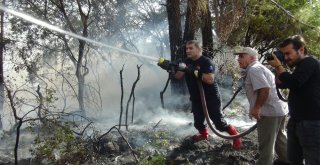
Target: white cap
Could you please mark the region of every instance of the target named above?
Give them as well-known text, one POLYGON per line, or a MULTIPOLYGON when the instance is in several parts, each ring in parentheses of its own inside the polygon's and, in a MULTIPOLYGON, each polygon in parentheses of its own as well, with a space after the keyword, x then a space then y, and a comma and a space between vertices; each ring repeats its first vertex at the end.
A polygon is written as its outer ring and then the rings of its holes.
POLYGON ((237 46, 239 47, 235 47, 234 50, 234 54, 236 55, 243 54, 247 54, 257 56, 259 55, 257 51, 254 49, 250 47, 245 47, 237 46))

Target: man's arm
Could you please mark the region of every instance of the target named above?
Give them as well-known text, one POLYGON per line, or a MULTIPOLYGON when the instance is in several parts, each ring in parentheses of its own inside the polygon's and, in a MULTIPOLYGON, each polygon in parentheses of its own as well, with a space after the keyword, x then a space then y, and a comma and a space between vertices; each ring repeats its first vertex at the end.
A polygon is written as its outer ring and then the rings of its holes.
POLYGON ((257 90, 257 97, 255 103, 253 107, 250 111, 249 115, 251 116, 249 117, 253 117, 258 120, 259 119, 260 119, 261 108, 265 103, 268 98, 270 90, 271 89, 267 87, 265 88, 261 88, 257 90))
POLYGON ((279 80, 279 76, 283 73, 287 71, 286 70, 283 66, 282 64, 277 57, 273 54, 272 53, 273 59, 274 60, 269 60, 267 61, 271 66, 275 68, 275 73, 276 71, 275 76, 276 84, 281 86, 282 85, 284 84, 279 80))
POLYGON ((277 67, 275 67, 275 82, 278 88, 283 89, 287 88, 287 87, 279 78, 279 76, 283 73, 287 72, 285 68, 281 65, 277 67))
POLYGON ((201 74, 201 79, 204 83, 209 84, 214 84, 215 79, 214 75, 215 71, 215 65, 211 62, 213 61, 207 58, 206 57, 203 63, 202 62, 201 68, 199 72, 200 76, 201 74))
POLYGON ((286 72, 286 69, 282 66, 284 65, 280 65, 276 67, 275 66, 276 73, 276 77, 280 77, 278 76, 280 75, 285 72, 286 72))
POLYGON ((206 83, 209 84, 213 84, 214 82, 214 74, 212 73, 203 73, 202 76, 201 80, 206 83))
POLYGON ((186 72, 181 71, 177 71, 174 76, 176 79, 180 80, 184 77, 185 73, 186 72))
POLYGON ((307 58, 300 62, 300 65, 296 67, 293 73, 291 74, 287 72, 282 73, 279 77, 279 80, 283 82, 289 88, 298 88, 302 86, 304 84, 310 79, 311 79, 314 74, 314 73, 319 66, 319 62, 316 60, 312 58, 307 58))

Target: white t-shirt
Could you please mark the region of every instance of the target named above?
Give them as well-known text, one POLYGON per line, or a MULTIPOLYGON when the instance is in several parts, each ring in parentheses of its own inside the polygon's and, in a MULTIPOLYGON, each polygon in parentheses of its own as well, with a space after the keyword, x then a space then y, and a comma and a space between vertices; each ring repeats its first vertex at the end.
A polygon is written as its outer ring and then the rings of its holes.
POLYGON ((246 70, 246 76, 245 81, 244 83, 247 97, 249 101, 250 106, 250 110, 252 109, 255 103, 257 96, 257 90, 262 88, 266 88, 266 87, 270 88, 269 96, 264 105, 262 106, 261 111, 261 116, 283 116, 287 114, 288 112, 287 104, 279 99, 276 91, 275 78, 273 73, 267 68, 259 62, 255 61, 248 66, 246 70))

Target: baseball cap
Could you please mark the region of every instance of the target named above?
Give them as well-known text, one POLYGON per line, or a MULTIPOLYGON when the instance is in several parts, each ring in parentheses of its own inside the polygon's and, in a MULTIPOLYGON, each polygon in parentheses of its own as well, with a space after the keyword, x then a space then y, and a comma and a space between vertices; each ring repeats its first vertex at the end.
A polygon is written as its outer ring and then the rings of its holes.
POLYGON ((254 49, 250 47, 246 47, 238 46, 234 48, 234 55, 245 54, 253 55, 258 56, 258 52, 254 49))

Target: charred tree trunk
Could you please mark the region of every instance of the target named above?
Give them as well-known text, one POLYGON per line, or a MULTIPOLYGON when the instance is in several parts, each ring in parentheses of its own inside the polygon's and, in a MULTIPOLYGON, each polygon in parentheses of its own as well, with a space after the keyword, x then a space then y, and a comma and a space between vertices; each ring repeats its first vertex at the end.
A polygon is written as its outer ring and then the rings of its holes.
POLYGON ((119 131, 121 128, 122 119, 123 109, 123 96, 124 92, 123 85, 123 79, 122 74, 123 76, 124 65, 123 65, 121 70, 120 71, 120 79, 121 93, 120 106, 120 110, 119 125, 119 131))
MULTIPOLYGON (((79 54, 77 66, 76 72, 76 76, 78 80, 78 97, 79 107, 81 114, 81 115, 86 116, 85 108, 84 103, 84 95, 85 77, 85 76, 86 73, 83 72, 87 72, 82 68, 84 67, 83 65, 84 51, 86 42, 80 40, 79 49, 79 54)), ((85 36, 84 34, 83 36, 85 36)))
MULTIPOLYGON (((86 116, 84 104, 84 93, 85 77, 88 72, 88 70, 85 65, 84 63, 85 59, 85 52, 84 52, 86 44, 86 41, 80 40, 79 41, 79 50, 77 67, 76 71, 76 75, 78 79, 78 98, 80 110, 82 115, 85 116, 86 116)), ((90 10, 91 8, 91 4, 88 0, 88 6, 89 6, 87 14, 82 10, 82 7, 79 0, 77 0, 77 2, 82 23, 83 27, 82 36, 87 37, 88 35, 88 30, 89 22, 88 22, 90 10)))
POLYGON ((206 4, 205 7, 206 7, 205 11, 202 16, 203 25, 201 29, 202 37, 203 49, 204 55, 205 55, 210 58, 213 59, 213 37, 212 26, 211 13, 209 7, 209 0, 206 0, 206 4))
POLYGON ((186 15, 185 28, 184 32, 183 41, 195 40, 195 34, 196 30, 200 27, 200 25, 198 21, 197 15, 198 7, 198 1, 192 0, 188 0, 187 11, 186 15))
MULTIPOLYGON (((167 6, 166 4, 168 17, 169 27, 169 35, 170 45, 171 57, 171 61, 173 61, 177 59, 182 59, 186 57, 183 46, 182 35, 181 21, 180 8, 180 0, 167 0, 167 6)), ((171 82, 171 89, 173 94, 184 94, 186 93, 186 89, 184 80, 180 80, 172 79, 171 82)))
MULTIPOLYGON (((5 12, 1 11, 1 22, 0 29, 1 27, 0 36, 0 130, 4 129, 3 128, 2 121, 3 108, 4 98, 4 85, 3 68, 3 52, 5 44, 4 37, 4 13, 5 12)), ((5 0, 2 1, 2 6, 5 6, 5 0)))
POLYGON ((167 8, 169 27, 169 34, 170 46, 171 56, 171 60, 174 60, 178 58, 182 58, 186 56, 181 56, 183 55, 183 51, 181 48, 182 44, 183 46, 182 35, 181 21, 180 10, 180 0, 167 0, 167 8))

